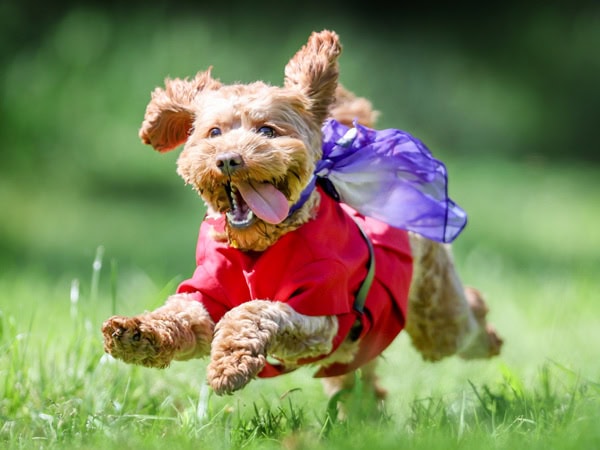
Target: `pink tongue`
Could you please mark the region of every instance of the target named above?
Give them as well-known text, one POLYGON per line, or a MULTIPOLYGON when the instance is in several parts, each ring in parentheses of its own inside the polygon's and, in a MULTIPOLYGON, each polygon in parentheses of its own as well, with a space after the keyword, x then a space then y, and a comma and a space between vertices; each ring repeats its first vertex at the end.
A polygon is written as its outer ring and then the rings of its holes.
POLYGON ((244 200, 255 214, 265 222, 273 224, 277 224, 283 221, 287 216, 289 212, 289 206, 286 197, 272 185, 268 183, 258 183, 254 184, 246 182, 237 183, 237 188, 244 200))

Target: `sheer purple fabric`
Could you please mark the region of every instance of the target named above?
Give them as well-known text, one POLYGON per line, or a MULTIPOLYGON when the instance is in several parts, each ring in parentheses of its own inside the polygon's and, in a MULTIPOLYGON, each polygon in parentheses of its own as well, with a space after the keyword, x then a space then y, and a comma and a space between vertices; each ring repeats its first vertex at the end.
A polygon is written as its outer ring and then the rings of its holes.
POLYGON ((442 162, 434 158, 428 149, 421 141, 407 133, 396 129, 374 130, 355 123, 352 129, 334 120, 330 120, 323 126, 323 156, 315 171, 316 178, 334 188, 340 200, 364 215, 375 218, 395 227, 412 231, 439 242, 452 242, 466 226, 468 215, 448 197, 446 167, 442 162))

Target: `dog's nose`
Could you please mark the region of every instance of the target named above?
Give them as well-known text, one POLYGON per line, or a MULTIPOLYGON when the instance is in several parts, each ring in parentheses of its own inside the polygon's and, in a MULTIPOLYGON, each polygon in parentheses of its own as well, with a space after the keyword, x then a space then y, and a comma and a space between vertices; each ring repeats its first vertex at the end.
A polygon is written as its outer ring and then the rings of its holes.
POLYGON ((216 158, 216 165, 222 173, 226 175, 230 175, 237 170, 242 167, 243 167, 244 163, 243 158, 238 153, 232 152, 228 152, 218 155, 216 158))

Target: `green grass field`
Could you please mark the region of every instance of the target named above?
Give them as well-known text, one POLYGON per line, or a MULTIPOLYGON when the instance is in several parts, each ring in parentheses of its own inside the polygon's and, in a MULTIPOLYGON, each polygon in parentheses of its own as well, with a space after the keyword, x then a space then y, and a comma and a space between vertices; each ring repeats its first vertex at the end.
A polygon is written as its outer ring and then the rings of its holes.
MULTIPOLYGON (((102 321, 114 312, 130 314, 158 306, 186 273, 144 272, 142 252, 133 241, 130 250, 140 261, 137 266, 111 254, 113 247, 127 252, 124 236, 111 236, 74 276, 33 265, 1 274, 0 285, 2 296, 0 339, 0 440, 6 448, 112 448, 124 445, 133 448, 163 448, 167 444, 184 448, 594 448, 600 444, 600 386, 598 277, 600 243, 594 225, 600 218, 594 195, 595 169, 460 161, 450 164, 453 194, 471 214, 468 228, 455 245, 456 260, 466 281, 481 288, 489 298, 491 320, 506 340, 503 354, 494 360, 474 362, 450 359, 434 364, 423 363, 404 334, 386 351, 380 374, 390 396, 383 415, 373 418, 358 407, 344 424, 329 420, 327 400, 308 368, 276 379, 254 381, 246 390, 224 398, 211 395, 204 382, 204 361, 180 362, 163 371, 128 366, 104 356, 99 329, 102 321)), ((107 222, 118 222, 126 234, 135 228, 138 238, 164 249, 194 241, 197 223, 190 219, 186 235, 167 236, 171 229, 162 216, 183 217, 196 198, 184 195, 171 205, 147 205, 145 220, 131 214, 136 198, 114 209, 107 222)), ((61 189, 45 193, 45 201, 29 202, 28 222, 49 225, 47 204, 57 204, 65 194, 61 189)), ((71 197, 68 210, 78 210, 90 224, 101 220, 105 205, 71 197)), ((179 252, 187 255, 183 264, 191 274, 193 246, 179 252)), ((63 237, 75 243, 85 241, 86 230, 63 237)), ((41 249, 56 243, 39 235, 41 249)), ((60 237, 61 222, 47 233, 60 237)))
POLYGON ((385 353, 379 371, 390 396, 383 412, 373 415, 368 400, 354 397, 347 421, 336 421, 319 383, 306 368, 272 380, 255 380, 244 390, 226 398, 213 395, 205 384, 205 361, 177 363, 162 371, 129 366, 103 355, 100 324, 113 313, 132 314, 157 307, 193 269, 197 230, 203 213, 201 203, 175 174, 176 152, 161 156, 138 143, 137 132, 150 91, 166 76, 189 76, 211 64, 222 81, 282 80, 282 67, 310 30, 332 25, 324 21, 280 26, 276 49, 269 29, 257 34, 255 24, 228 28, 224 18, 175 16, 149 9, 133 18, 77 7, 51 28, 40 42, 7 59, 0 87, 2 111, 9 111, 0 126, 6 151, 0 171, 0 448, 13 449, 166 449, 482 449, 600 449, 600 169, 598 165, 555 161, 532 144, 548 128, 536 97, 510 76, 496 76, 493 69, 470 61, 451 41, 435 35, 413 41, 410 29, 398 42, 383 43, 342 20, 335 26, 346 44, 341 63, 344 84, 371 99, 382 112, 381 126, 403 128, 422 138, 450 169, 450 195, 469 213, 469 224, 454 246, 456 261, 465 282, 478 287, 488 299, 491 319, 506 342, 501 356, 491 360, 467 362, 451 358, 435 364, 424 363, 403 333, 385 353))

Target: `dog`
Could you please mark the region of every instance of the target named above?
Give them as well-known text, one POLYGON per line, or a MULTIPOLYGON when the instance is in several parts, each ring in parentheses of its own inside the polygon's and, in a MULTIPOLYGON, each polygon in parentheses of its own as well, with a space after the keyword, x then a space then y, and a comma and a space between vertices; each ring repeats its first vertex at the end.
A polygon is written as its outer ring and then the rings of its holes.
MULTIPOLYGON (((165 79, 165 87, 153 90, 139 133, 141 141, 164 153, 184 144, 177 163, 177 173, 195 189, 206 205, 207 213, 199 231, 196 271, 156 310, 131 317, 113 316, 102 324, 105 352, 128 363, 164 369, 173 361, 210 356, 206 372, 207 382, 217 395, 230 394, 246 386, 253 378, 279 376, 306 365, 313 366, 329 397, 353 385, 358 369, 364 384, 378 400, 387 396, 376 375, 377 358, 403 329, 426 361, 436 361, 453 354, 466 359, 498 356, 503 342, 491 325, 486 322, 487 307, 479 290, 463 286, 454 265, 450 243, 390 225, 361 213, 343 202, 329 184, 315 182, 315 169, 323 158, 324 123, 332 119, 342 131, 360 127, 367 134, 378 116, 369 101, 350 92, 338 82, 338 61, 342 48, 338 34, 331 30, 314 32, 286 65, 284 86, 278 87, 259 81, 248 84, 224 84, 211 76, 212 66, 191 79, 165 79)), ((399 211, 411 209, 401 204, 388 206, 399 211)))

